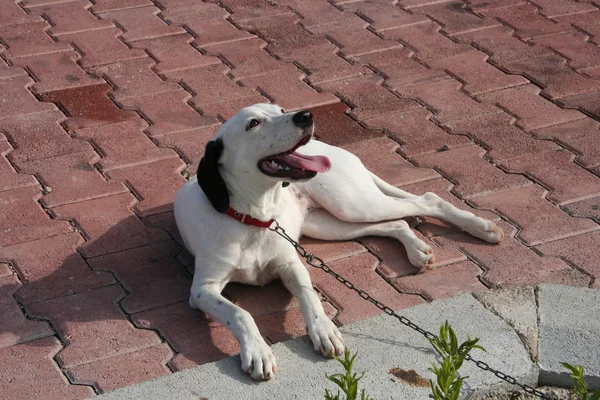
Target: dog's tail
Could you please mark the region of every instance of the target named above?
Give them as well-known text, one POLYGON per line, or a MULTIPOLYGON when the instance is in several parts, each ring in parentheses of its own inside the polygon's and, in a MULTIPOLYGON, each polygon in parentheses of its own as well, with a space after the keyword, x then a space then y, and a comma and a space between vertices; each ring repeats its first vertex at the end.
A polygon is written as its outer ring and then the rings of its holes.
POLYGON ((419 197, 415 195, 397 188, 381 179, 376 175, 369 171, 371 177, 373 181, 378 188, 382 192, 386 195, 393 197, 402 199, 406 198, 410 198, 419 197))

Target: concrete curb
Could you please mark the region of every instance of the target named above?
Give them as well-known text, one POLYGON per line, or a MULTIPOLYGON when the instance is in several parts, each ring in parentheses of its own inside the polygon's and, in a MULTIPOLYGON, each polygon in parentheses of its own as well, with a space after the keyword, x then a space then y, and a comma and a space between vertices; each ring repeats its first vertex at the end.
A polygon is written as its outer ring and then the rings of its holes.
MULTIPOLYGON (((520 382, 535 386, 538 382, 538 365, 533 361, 531 343, 537 343, 537 332, 540 332, 540 356, 543 375, 551 378, 559 358, 565 354, 563 350, 552 353, 550 340, 554 340, 556 330, 549 328, 558 322, 554 315, 571 315, 572 307, 569 299, 579 299, 577 316, 600 312, 600 290, 573 288, 551 285, 540 285, 534 292, 539 294, 539 308, 531 296, 533 289, 521 292, 524 303, 521 309, 513 307, 516 293, 496 291, 476 295, 466 294, 402 310, 401 314, 412 320, 423 328, 436 333, 444 320, 448 320, 461 340, 468 336, 481 338, 480 343, 488 352, 474 351, 473 357, 487 363, 492 367, 513 376, 520 382), (540 327, 532 316, 532 307, 542 315, 540 327), (521 340, 528 334, 527 346, 521 340)), ((97 397, 102 400, 167 399, 189 400, 210 399, 295 399, 324 398, 324 389, 336 390, 324 375, 340 372, 342 367, 333 360, 327 360, 315 353, 308 337, 302 337, 273 345, 273 351, 278 361, 279 370, 275 379, 268 382, 254 382, 240 370, 239 356, 232 357, 143 383, 116 390, 97 397)), ((350 351, 359 353, 355 366, 356 372, 366 371, 360 385, 375 399, 428 399, 429 388, 405 382, 389 372, 394 368, 413 370, 428 381, 433 375, 427 370, 436 356, 425 338, 386 315, 382 315, 341 328, 350 351)), ((569 335, 573 336, 573 329, 581 330, 587 341, 585 349, 587 356, 575 360, 589 370, 590 378, 599 379, 600 338, 597 334, 600 318, 595 318, 594 331, 588 332, 581 319, 571 325, 569 335)), ((470 376, 464 388, 467 393, 495 390, 502 386, 512 387, 490 373, 481 370, 471 363, 465 363, 461 374, 470 376)), ((570 348, 570 354, 580 356, 582 348, 570 348)), ((577 341, 570 341, 569 345, 578 346, 577 341)))

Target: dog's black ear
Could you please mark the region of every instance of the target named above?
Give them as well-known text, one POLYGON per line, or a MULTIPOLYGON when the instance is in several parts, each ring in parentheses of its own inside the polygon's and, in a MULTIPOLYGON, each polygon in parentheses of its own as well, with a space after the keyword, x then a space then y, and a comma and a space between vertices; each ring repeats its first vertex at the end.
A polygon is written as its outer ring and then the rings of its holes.
POLYGON ((225 213, 229 207, 229 196, 226 184, 219 171, 219 160, 222 154, 224 147, 222 139, 211 140, 207 143, 204 156, 200 162, 197 173, 197 179, 198 183, 213 206, 219 213, 225 213))

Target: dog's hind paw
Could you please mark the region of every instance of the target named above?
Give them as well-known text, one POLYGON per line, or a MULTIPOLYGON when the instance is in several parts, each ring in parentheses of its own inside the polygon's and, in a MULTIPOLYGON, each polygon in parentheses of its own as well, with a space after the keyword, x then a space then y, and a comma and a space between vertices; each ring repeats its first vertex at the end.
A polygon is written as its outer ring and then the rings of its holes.
POLYGON ((414 246, 406 247, 407 255, 411 264, 422 271, 430 269, 434 262, 435 258, 432 248, 424 242, 420 240, 419 243, 414 246))
POLYGON ((483 240, 489 243, 498 244, 502 243, 504 238, 504 234, 501 228, 494 223, 486 220, 481 220, 483 221, 482 225, 479 229, 475 229, 470 232, 472 235, 483 240))

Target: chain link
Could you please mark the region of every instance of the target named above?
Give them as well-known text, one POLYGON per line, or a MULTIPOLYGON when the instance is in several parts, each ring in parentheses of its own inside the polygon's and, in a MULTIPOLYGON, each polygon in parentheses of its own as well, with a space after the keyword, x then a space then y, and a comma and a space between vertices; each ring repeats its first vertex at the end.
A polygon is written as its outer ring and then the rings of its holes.
MULTIPOLYGON (((397 319, 404 325, 416 331, 429 340, 437 339, 436 335, 420 327, 405 317, 398 314, 392 309, 374 298, 365 291, 358 288, 352 283, 334 271, 319 257, 309 252, 299 243, 287 234, 277 221, 274 221, 275 226, 268 228, 275 232, 290 243, 301 257, 305 258, 307 263, 313 267, 320 269, 334 277, 348 288, 356 292, 359 296, 368 301, 387 314, 397 319)), ((506 382, 520 387, 526 392, 545 400, 553 400, 542 392, 528 385, 520 383, 513 377, 491 367, 487 363, 475 359, 467 354, 465 359, 472 362, 479 368, 485 371, 489 371, 497 377, 506 382)))

